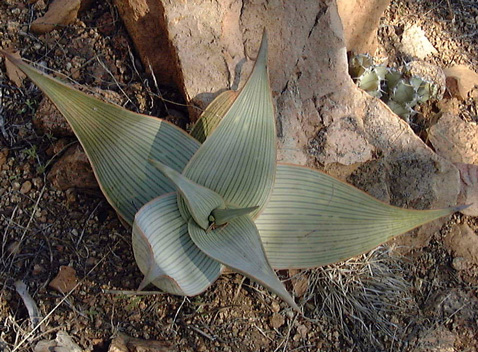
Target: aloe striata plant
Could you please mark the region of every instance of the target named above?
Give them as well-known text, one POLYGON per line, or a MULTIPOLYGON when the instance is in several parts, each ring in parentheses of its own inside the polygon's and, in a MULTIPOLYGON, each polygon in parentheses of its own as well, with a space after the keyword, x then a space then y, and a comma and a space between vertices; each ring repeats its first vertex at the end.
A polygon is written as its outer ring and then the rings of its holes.
POLYGON ((453 212, 459 208, 420 211, 403 209, 384 204, 357 189, 316 170, 295 165, 276 163, 276 136, 274 112, 267 67, 267 37, 264 33, 254 69, 245 85, 239 92, 227 91, 218 96, 204 112, 190 134, 163 120, 130 112, 120 107, 100 101, 46 75, 7 53, 1 52, 42 89, 70 123, 88 156, 103 193, 116 212, 133 227, 132 240, 135 258, 144 276, 140 289, 151 283, 169 293, 181 295, 196 295, 207 289, 218 277, 226 266, 265 286, 299 311, 298 306, 279 280, 273 269, 315 267, 343 260, 363 253, 399 234, 404 233, 420 225, 453 212))

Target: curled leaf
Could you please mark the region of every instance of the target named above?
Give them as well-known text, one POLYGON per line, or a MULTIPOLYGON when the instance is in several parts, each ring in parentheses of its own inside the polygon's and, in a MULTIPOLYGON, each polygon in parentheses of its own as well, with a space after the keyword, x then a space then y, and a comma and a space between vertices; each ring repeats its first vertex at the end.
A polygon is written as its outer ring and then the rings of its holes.
POLYGON ((179 203, 179 209, 185 221, 188 221, 191 215, 196 222, 201 228, 206 229, 209 227, 209 217, 214 209, 225 207, 225 203, 219 195, 213 191, 197 184, 188 179, 173 169, 157 161, 151 160, 149 161, 175 184, 185 203, 187 209, 179 203))
POLYGON ((188 226, 179 212, 177 205, 177 193, 171 193, 157 198, 148 203, 140 209, 136 215, 133 227, 133 249, 136 261, 141 271, 145 276, 139 288, 144 288, 150 283, 169 293, 181 295, 197 295, 209 287, 221 273, 221 265, 203 253, 193 242, 188 234, 188 226))

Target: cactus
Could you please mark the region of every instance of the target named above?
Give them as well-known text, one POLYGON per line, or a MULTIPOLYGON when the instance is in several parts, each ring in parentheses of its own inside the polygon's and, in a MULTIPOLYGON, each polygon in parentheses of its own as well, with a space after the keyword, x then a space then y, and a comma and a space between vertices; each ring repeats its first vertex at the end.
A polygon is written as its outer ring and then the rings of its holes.
POLYGON ((372 96, 379 98, 387 104, 391 110, 407 122, 416 114, 414 108, 417 104, 421 104, 431 99, 440 99, 439 87, 433 82, 417 75, 412 75, 407 71, 402 71, 381 65, 375 65, 372 56, 361 54, 350 57, 349 62, 349 73, 356 84, 372 96))

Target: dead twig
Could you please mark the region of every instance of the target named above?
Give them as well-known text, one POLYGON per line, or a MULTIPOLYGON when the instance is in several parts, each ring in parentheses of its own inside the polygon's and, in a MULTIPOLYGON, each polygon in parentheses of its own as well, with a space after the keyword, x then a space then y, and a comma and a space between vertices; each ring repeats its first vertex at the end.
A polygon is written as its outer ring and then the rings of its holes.
POLYGON ((25 342, 39 329, 46 320, 50 318, 53 313, 68 299, 71 295, 87 278, 106 258, 112 251, 116 246, 118 242, 111 248, 110 252, 106 253, 88 272, 83 279, 78 282, 58 303, 25 337, 16 345, 12 352, 18 351, 25 342))
POLYGON ((32 297, 29 293, 26 285, 23 281, 19 280, 14 283, 16 290, 22 299, 27 309, 31 322, 32 328, 36 326, 41 318, 42 318, 40 313, 38 307, 32 297))

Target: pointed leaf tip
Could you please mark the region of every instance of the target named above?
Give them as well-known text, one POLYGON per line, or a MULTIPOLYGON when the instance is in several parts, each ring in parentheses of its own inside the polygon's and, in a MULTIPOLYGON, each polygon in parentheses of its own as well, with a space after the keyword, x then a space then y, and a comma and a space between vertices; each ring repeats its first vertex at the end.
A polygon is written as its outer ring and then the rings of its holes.
POLYGON ((214 131, 194 155, 182 173, 191 180, 216 192, 223 197, 226 204, 232 204, 240 208, 259 206, 250 216, 254 219, 266 204, 273 186, 276 167, 276 128, 273 103, 267 70, 267 36, 264 35, 254 68, 246 83, 225 114, 222 120, 214 131))
POLYGON ((274 269, 310 268, 329 264, 350 258, 366 252, 398 235, 402 234, 426 223, 459 210, 461 206, 444 209, 430 210, 411 210, 394 207, 379 201, 358 189, 316 170, 295 165, 278 164, 274 190, 267 206, 255 222, 260 234, 269 261, 274 269))
POLYGON ((189 213, 201 228, 206 229, 209 227, 209 217, 214 209, 220 208, 224 208, 225 204, 222 198, 217 193, 190 180, 175 170, 160 162, 151 159, 148 161, 152 164, 174 183, 185 202, 187 209, 184 208, 183 202, 179 201, 179 209, 185 220, 189 221, 189 213))
POLYGON ((222 209, 217 209, 213 210, 212 214, 214 218, 215 223, 218 225, 222 225, 235 218, 241 216, 246 215, 258 209, 258 205, 254 207, 241 208, 235 209, 236 208, 222 209))
POLYGON ((225 226, 219 228, 208 232, 203 230, 191 219, 188 224, 188 231, 191 238, 201 251, 213 259, 231 268, 257 282, 276 294, 280 297, 296 310, 300 312, 300 309, 270 266, 264 251, 257 229, 249 216, 243 216, 234 219, 225 226))
POLYGON ((267 67, 268 47, 268 38, 267 31, 264 27, 264 29, 260 46, 257 56, 256 61, 256 67, 258 67, 262 66, 267 67))
POLYGON ((471 204, 461 205, 450 208, 453 212, 461 212, 463 210, 468 208, 474 204, 472 202, 471 204))
POLYGON ((3 50, 1 53, 28 76, 45 94, 55 105, 71 126, 87 155, 99 184, 108 201, 124 220, 131 224, 138 209, 157 196, 174 191, 174 186, 163 174, 147 162, 148 158, 155 159, 181 172, 200 144, 193 138, 173 124, 157 118, 131 112, 117 105, 109 104, 76 89, 46 74, 3 50))

